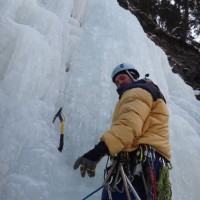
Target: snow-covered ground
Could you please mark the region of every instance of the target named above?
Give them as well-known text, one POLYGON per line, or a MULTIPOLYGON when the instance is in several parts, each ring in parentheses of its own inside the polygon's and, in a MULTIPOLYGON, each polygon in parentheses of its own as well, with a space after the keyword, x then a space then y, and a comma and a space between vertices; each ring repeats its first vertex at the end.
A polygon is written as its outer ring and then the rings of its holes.
MULTIPOLYGON (((103 180, 103 172, 106 160, 102 160, 98 166, 95 178, 81 178, 78 171, 73 171, 73 164, 77 157, 89 150, 98 142, 101 135, 110 125, 113 110, 118 97, 110 77, 114 67, 120 63, 127 62, 133 64, 144 78, 145 73, 150 73, 150 78, 159 85, 167 100, 170 111, 170 121, 173 170, 171 174, 174 200, 197 200, 200 195, 199 187, 200 181, 199 167, 200 163, 200 103, 195 99, 193 90, 178 76, 172 73, 164 52, 147 38, 136 18, 118 5, 117 0, 58 0, 0 0, 0 150, 0 200, 76 200, 81 199, 101 185, 103 180), (59 142, 59 120, 54 125, 52 122, 54 115, 61 106, 65 115, 65 145, 62 154, 57 149, 59 142)), ((98 192, 89 199, 100 199, 101 192, 98 192)))

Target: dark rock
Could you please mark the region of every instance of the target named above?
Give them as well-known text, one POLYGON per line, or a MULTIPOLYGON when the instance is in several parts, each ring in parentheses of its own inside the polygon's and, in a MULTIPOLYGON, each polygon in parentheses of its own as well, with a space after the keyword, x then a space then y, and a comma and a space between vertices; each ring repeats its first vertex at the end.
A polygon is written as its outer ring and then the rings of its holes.
MULTIPOLYGON (((136 16, 148 37, 158 46, 163 49, 167 56, 169 61, 169 63, 173 72, 178 74, 182 77, 186 84, 190 85, 194 90, 198 90, 200 87, 200 44, 194 42, 191 44, 186 43, 180 38, 173 36, 167 32, 165 32, 154 23, 154 21, 150 19, 147 15, 136 8, 129 2, 126 0, 118 0, 119 4, 124 8, 129 10, 133 14, 136 16), (195 43, 195 46, 193 45, 195 43)), ((200 100, 200 95, 196 95, 196 99, 200 100)))

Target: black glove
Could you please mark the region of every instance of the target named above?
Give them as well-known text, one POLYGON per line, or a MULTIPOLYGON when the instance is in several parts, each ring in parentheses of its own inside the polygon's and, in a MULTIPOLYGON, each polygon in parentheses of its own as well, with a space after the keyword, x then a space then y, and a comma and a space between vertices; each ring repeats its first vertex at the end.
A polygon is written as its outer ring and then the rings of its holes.
POLYGON ((94 177, 95 175, 95 171, 97 163, 98 163, 105 154, 108 154, 108 149, 104 142, 101 141, 96 145, 95 146, 92 150, 89 151, 85 154, 77 159, 74 164, 74 169, 77 169, 80 165, 80 172, 82 177, 85 177, 86 170, 89 177, 94 177))
POLYGON ((95 172, 96 166, 98 162, 96 161, 92 161, 86 158, 80 157, 76 160, 76 161, 74 165, 74 169, 77 169, 80 165, 80 172, 82 177, 85 177, 86 170, 89 177, 93 177, 95 176, 95 172))

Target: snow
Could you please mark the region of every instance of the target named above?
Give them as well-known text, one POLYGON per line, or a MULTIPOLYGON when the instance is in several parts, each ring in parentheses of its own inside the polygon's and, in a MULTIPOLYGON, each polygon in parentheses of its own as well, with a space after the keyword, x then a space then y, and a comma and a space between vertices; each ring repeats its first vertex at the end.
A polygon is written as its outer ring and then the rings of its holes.
POLYGON ((194 90, 194 94, 196 95, 200 95, 200 91, 198 90, 194 90))
MULTIPOLYGON (((150 78, 159 85, 167 100, 170 111, 170 137, 172 149, 172 160, 173 168, 171 175, 173 190, 173 199, 180 200, 191 200, 198 199, 200 195, 198 187, 200 180, 199 168, 200 164, 199 156, 200 152, 200 102, 195 99, 193 90, 177 75, 172 73, 165 53, 147 38, 136 18, 118 5, 116 0, 103 0, 99 1, 91 0, 6 0, 0 0, 0 97, 0 200, 7 200, 56 200, 74 200, 81 199, 102 185, 103 179, 103 172, 106 161, 106 157, 98 164, 95 178, 81 178, 79 172, 73 170, 73 164, 76 159, 94 146, 98 142, 101 135, 110 125, 113 110, 118 97, 114 85, 111 81, 111 73, 114 67, 120 63, 126 62, 135 65, 143 78, 146 73, 150 73, 150 78), (59 120, 52 124, 53 117, 60 107, 63 107, 63 112, 65 116, 65 140, 64 149, 61 154, 57 149, 59 142, 59 120)), ((97 192, 89 199, 100 199, 101 192, 97 192)))

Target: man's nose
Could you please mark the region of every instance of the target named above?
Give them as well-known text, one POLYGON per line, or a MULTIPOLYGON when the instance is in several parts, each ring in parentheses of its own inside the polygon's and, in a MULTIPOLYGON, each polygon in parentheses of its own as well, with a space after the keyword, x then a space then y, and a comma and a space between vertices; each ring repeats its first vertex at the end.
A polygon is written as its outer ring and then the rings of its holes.
POLYGON ((118 83, 118 87, 120 87, 124 85, 124 80, 119 80, 118 83))

